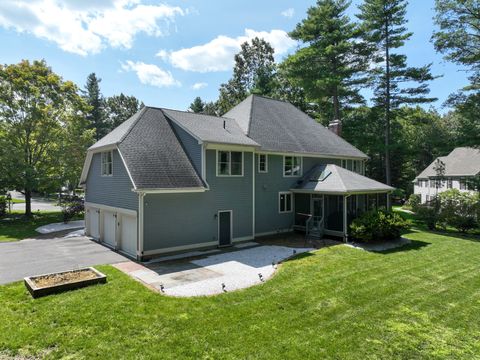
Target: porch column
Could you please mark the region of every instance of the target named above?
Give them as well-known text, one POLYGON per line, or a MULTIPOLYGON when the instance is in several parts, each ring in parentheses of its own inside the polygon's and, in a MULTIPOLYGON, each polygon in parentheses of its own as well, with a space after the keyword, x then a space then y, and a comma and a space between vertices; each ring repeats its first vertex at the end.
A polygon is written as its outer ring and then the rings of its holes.
POLYGON ((345 195, 344 197, 343 218, 343 222, 344 242, 348 243, 348 232, 347 215, 347 206, 348 206, 347 202, 348 198, 350 195, 345 195))

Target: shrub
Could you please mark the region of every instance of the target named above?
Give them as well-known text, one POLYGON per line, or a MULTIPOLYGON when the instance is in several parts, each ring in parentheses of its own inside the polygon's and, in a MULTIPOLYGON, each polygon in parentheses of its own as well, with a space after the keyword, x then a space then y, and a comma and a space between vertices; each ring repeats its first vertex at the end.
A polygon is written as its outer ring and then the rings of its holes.
POLYGON ((418 205, 417 208, 416 213, 419 219, 425 223, 427 225, 428 229, 432 230, 436 229, 438 221, 439 221, 439 212, 437 207, 426 204, 424 205, 418 205))
POLYGON ((73 195, 63 195, 60 199, 59 203, 62 208, 63 221, 66 223, 70 221, 74 216, 84 214, 84 201, 80 197, 73 195))
POLYGON ((439 194, 440 207, 439 218, 440 222, 445 226, 451 226, 462 232, 465 232, 476 227, 478 219, 477 214, 479 203, 477 194, 473 195, 469 193, 460 192, 458 189, 452 189, 439 194))
POLYGON ((7 213, 7 200, 5 196, 0 196, 0 217, 4 217, 7 213))
POLYGON ((406 203, 406 205, 410 207, 413 212, 417 212, 419 206, 421 202, 421 198, 420 195, 416 194, 411 194, 406 203))
POLYGON ((354 220, 350 226, 351 236, 358 241, 369 242, 391 240, 399 238, 402 230, 407 229, 409 225, 409 223, 399 215, 391 212, 381 210, 379 211, 370 211, 363 214, 354 220))

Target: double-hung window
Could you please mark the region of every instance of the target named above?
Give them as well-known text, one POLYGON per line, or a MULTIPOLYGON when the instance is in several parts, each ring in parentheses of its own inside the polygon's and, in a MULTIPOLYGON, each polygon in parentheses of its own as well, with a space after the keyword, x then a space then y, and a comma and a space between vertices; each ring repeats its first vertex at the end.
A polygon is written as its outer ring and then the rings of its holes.
POLYGON ((279 213, 287 213, 292 212, 292 193, 290 192, 279 192, 279 213))
POLYGON ((113 155, 112 151, 108 151, 106 152, 102 152, 101 155, 101 175, 104 176, 112 176, 113 174, 113 155))
POLYGON ((217 156, 217 176, 243 176, 243 152, 227 151, 218 151, 217 156))
POLYGON ((258 172, 261 173, 267 173, 268 171, 268 158, 267 154, 258 154, 258 172))
POLYGON ((453 182, 451 178, 448 178, 447 181, 447 188, 450 189, 453 187, 453 182))
POLYGON ((301 157, 295 156, 284 156, 284 176, 287 177, 301 176, 302 171, 301 166, 301 157))

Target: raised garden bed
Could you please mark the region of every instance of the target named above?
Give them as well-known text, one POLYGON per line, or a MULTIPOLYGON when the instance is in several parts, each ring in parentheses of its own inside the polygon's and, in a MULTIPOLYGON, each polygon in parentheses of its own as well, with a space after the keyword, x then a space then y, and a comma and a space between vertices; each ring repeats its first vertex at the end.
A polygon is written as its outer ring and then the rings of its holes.
POLYGON ((31 294, 33 298, 36 298, 52 294, 76 289, 99 283, 106 283, 107 280, 104 274, 91 267, 81 269, 55 273, 33 276, 24 278, 25 285, 31 294))

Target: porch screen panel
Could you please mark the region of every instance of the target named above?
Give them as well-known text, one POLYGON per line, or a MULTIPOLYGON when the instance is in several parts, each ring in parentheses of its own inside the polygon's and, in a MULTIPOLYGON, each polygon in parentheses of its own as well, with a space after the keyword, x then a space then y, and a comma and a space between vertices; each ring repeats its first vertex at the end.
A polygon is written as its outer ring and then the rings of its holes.
POLYGON ((325 215, 325 228, 329 230, 338 231, 343 231, 343 196, 333 195, 329 195, 325 197, 325 204, 326 208, 325 215))

